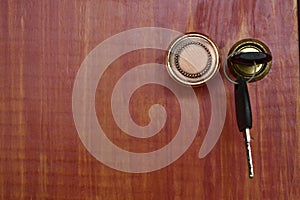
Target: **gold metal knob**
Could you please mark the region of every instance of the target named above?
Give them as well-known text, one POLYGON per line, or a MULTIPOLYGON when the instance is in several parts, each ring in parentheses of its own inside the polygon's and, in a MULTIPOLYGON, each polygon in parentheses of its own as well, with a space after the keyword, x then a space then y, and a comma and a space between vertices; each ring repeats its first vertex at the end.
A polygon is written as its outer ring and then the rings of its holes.
MULTIPOLYGON (((255 81, 260 80, 266 76, 269 72, 272 64, 272 61, 265 63, 255 65, 257 66, 252 65, 252 66, 235 63, 231 62, 231 61, 229 58, 227 64, 232 75, 237 78, 239 77, 243 77, 247 80, 248 80, 253 76, 255 71, 255 76, 251 79, 250 83, 255 81)), ((260 52, 265 53, 271 56, 271 52, 269 48, 263 42, 256 39, 250 38, 247 39, 244 39, 239 41, 235 44, 233 46, 230 50, 228 56, 233 55, 238 53, 255 52, 260 52)))

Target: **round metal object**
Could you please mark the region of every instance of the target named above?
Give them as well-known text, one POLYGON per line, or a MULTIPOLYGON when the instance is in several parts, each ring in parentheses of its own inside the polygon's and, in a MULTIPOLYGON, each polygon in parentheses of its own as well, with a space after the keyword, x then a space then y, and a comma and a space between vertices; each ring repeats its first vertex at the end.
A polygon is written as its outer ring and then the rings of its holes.
POLYGON ((198 33, 190 33, 182 36, 176 39, 171 45, 168 52, 167 59, 167 69, 171 77, 180 83, 185 85, 192 86, 198 86, 212 78, 214 74, 218 71, 219 65, 219 54, 218 49, 214 42, 206 36, 198 33))
MULTIPOLYGON (((260 80, 266 76, 270 70, 272 63, 272 61, 265 63, 256 65, 256 70, 254 71, 255 68, 254 65, 251 66, 233 63, 232 63, 229 59, 227 64, 230 71, 233 76, 237 78, 242 76, 243 77, 247 80, 251 78, 254 74, 255 71, 255 75, 254 78, 249 82, 253 82, 259 80, 260 80)), ((233 46, 230 50, 228 56, 235 54, 233 53, 250 52, 262 52, 271 55, 271 52, 269 48, 262 42, 256 39, 248 38, 249 39, 245 39, 241 40, 235 44, 233 46)))

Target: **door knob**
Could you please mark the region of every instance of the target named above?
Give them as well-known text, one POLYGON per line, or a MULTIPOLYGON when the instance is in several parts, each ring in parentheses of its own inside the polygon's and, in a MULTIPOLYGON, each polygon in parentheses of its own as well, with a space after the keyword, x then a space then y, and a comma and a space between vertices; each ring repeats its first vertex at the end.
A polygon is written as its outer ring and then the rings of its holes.
POLYGON ((219 68, 219 51, 215 43, 208 37, 204 35, 197 33, 188 33, 176 39, 170 46, 167 57, 167 69, 171 77, 180 83, 189 86, 198 86, 212 78, 219 68))
POLYGON ((272 64, 272 58, 271 51, 263 42, 256 39, 248 38, 250 39, 244 39, 239 41, 235 44, 233 46, 230 50, 228 54, 227 64, 231 74, 236 78, 242 77, 247 80, 252 79, 248 82, 252 82, 263 79, 269 72, 272 64), (253 65, 253 61, 256 61, 256 65, 253 65), (247 64, 247 57, 248 57, 249 64, 247 64), (252 56, 257 56, 257 59, 256 59, 252 56))

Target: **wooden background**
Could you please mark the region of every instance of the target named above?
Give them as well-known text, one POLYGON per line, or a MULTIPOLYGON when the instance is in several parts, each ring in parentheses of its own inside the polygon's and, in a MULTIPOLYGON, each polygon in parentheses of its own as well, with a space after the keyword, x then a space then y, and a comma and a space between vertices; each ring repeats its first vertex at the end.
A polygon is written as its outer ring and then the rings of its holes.
MULTIPOLYGON (((103 1, 41 0, 0 0, 0 199, 7 199, 189 199, 300 199, 300 157, 299 62, 297 8, 297 0, 244 0, 180 0, 176 1, 142 0, 109 0, 103 1), (274 57, 271 72, 261 81, 249 84, 253 113, 252 144, 255 172, 254 180, 248 179, 245 153, 242 135, 237 131, 234 109, 233 86, 224 79, 227 96, 227 112, 225 124, 221 137, 211 153, 203 159, 198 159, 198 152, 208 127, 210 114, 210 104, 208 91, 206 86, 195 88, 201 109, 200 127, 193 143, 183 156, 169 166, 155 172, 134 174, 117 171, 102 164, 89 154, 79 139, 72 116, 72 88, 77 71, 86 55, 101 42, 113 35, 129 29, 149 26, 162 27, 184 32, 196 31, 210 36, 220 48, 222 62, 232 45, 240 39, 251 37, 264 41, 270 48, 274 57)), ((169 137, 158 136, 148 141, 131 138, 117 131, 110 111, 100 106, 109 104, 109 97, 101 98, 111 91, 116 80, 127 70, 139 64, 153 62, 164 63, 165 52, 154 50, 141 50, 132 52, 121 57, 112 64, 98 86, 96 100, 97 115, 105 116, 105 122, 100 122, 108 132, 108 136, 115 144, 132 151, 143 152, 164 146, 173 136, 171 132, 169 137)), ((138 113, 135 108, 140 109, 158 102, 164 105, 169 114, 174 116, 174 121, 168 121, 166 125, 174 128, 178 127, 178 103, 167 89, 153 85, 140 88, 133 98, 132 116, 140 125, 147 122, 146 113, 138 113), (145 101, 138 101, 146 96, 145 101)))

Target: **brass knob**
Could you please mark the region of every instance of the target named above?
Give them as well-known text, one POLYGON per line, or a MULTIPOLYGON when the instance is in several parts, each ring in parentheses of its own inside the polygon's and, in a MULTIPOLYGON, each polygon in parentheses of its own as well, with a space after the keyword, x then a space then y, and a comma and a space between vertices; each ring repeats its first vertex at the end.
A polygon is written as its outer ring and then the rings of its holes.
MULTIPOLYGON (((230 71, 233 76, 237 78, 239 77, 243 77, 247 80, 251 79, 250 83, 251 82, 257 81, 262 79, 263 78, 269 73, 272 63, 272 61, 262 63, 258 63, 256 66, 252 65, 251 66, 236 62, 234 62, 230 59, 228 59, 227 64, 230 71), (254 74, 255 71, 255 76, 252 78, 254 74)), ((244 39, 239 41, 235 44, 233 46, 230 50, 228 54, 228 56, 232 56, 232 55, 240 53, 253 52, 261 52, 267 54, 271 56, 271 52, 269 48, 263 42, 256 39, 250 38, 246 39, 244 39)))

